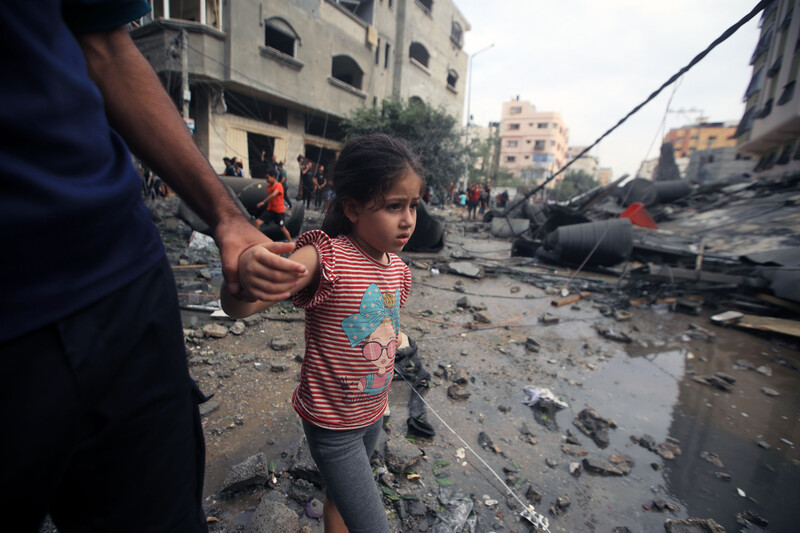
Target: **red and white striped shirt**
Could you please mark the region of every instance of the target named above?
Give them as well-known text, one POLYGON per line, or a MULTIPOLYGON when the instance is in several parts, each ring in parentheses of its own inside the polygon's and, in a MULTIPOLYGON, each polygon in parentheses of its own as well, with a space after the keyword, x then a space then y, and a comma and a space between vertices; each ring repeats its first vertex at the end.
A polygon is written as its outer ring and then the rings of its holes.
POLYGON ((409 294, 411 282, 410 270, 397 255, 389 253, 389 264, 385 265, 368 256, 349 237, 341 235, 333 240, 320 230, 312 230, 300 236, 296 246, 313 245, 317 249, 320 265, 320 280, 316 290, 308 289, 295 295, 293 301, 296 307, 305 309, 305 339, 306 347, 300 382, 293 395, 292 404, 300 416, 319 427, 336 430, 356 429, 372 424, 382 416, 387 404, 389 384, 393 373, 394 349, 389 353, 387 337, 371 337, 388 330, 396 348, 399 343, 399 307, 404 304, 409 294), (387 367, 380 368, 378 358, 392 357, 387 367))

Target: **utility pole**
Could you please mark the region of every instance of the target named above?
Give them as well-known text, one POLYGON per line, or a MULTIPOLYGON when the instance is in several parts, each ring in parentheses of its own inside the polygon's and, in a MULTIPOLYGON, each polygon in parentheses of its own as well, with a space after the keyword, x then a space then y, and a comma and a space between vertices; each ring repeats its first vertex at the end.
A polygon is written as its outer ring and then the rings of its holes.
POLYGON ((184 119, 189 119, 189 106, 191 99, 191 92, 189 88, 189 77, 188 54, 188 34, 185 29, 181 29, 180 33, 181 43, 181 75, 182 73, 181 83, 182 115, 184 119))
POLYGON ((468 63, 468 70, 467 75, 468 79, 467 86, 467 109, 466 132, 465 145, 466 143, 465 154, 465 162, 464 175, 462 189, 466 191, 469 180, 469 167, 470 163, 469 159, 470 127, 471 115, 470 117, 471 87, 472 59, 479 54, 494 47, 494 42, 488 46, 470 55, 468 63))

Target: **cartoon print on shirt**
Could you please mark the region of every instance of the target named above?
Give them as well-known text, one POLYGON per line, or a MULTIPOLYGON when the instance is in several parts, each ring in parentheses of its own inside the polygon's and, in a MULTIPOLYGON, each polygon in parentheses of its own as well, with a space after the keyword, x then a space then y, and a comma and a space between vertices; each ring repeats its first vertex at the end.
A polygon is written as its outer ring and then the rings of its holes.
POLYGON ((388 387, 392 379, 394 361, 398 342, 400 297, 398 288, 393 292, 382 293, 377 285, 373 283, 367 289, 362 298, 359 312, 346 318, 342 323, 342 327, 352 347, 361 346, 361 355, 376 367, 377 371, 354 380, 340 379, 340 387, 348 392, 348 401, 357 401, 356 397, 359 393, 371 396, 378 394, 388 387))

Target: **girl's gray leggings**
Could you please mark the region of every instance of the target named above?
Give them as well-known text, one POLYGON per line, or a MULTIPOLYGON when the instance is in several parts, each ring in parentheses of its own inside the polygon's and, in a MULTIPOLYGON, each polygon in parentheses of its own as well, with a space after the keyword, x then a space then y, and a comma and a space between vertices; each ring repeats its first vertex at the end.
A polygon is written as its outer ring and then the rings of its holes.
POLYGON ((382 418, 371 425, 361 429, 340 431, 324 429, 303 420, 303 426, 311 454, 325 482, 326 495, 334 502, 350 533, 389 533, 389 527, 380 492, 373 476, 369 459, 377 443, 382 426, 382 418))

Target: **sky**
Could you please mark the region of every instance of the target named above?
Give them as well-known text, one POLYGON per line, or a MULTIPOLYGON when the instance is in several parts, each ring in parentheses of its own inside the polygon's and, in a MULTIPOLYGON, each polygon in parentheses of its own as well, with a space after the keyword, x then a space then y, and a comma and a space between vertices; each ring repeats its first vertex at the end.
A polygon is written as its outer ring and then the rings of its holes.
MULTIPOLYGON (((500 120, 502 103, 517 97, 533 104, 539 112, 559 112, 570 131, 569 145, 590 145, 758 4, 757 0, 539 0, 453 0, 471 27, 465 34, 463 50, 472 57, 471 96, 467 93, 473 124, 483 125, 500 120)), ((749 62, 759 36, 760 13, 717 47, 674 84, 664 89, 658 96, 598 144, 590 153, 599 158, 600 167, 611 167, 614 179, 627 172, 634 177, 642 160, 657 158, 665 131, 695 122, 700 113, 678 111, 696 109, 711 122, 739 121, 744 111, 743 97, 753 70, 749 62)))

